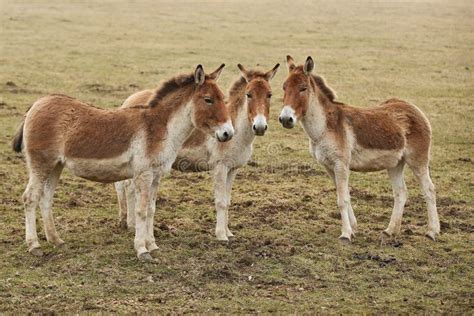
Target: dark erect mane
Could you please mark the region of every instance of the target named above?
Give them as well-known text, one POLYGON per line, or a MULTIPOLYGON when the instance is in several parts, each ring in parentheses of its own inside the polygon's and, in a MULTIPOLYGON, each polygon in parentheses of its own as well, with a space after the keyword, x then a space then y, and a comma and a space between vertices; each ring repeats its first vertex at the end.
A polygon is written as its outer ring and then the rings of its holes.
POLYGON ((320 76, 316 75, 313 75, 312 78, 313 78, 315 83, 323 94, 331 101, 334 102, 337 96, 336 95, 335 91, 330 88, 326 83, 324 78, 320 76))
MULTIPOLYGON (((234 81, 229 90, 229 97, 236 95, 247 83, 243 76, 241 76, 236 80, 234 81)), ((264 78, 265 77, 265 73, 257 70, 250 70, 247 72, 250 80, 252 80, 258 77, 264 78)))
POLYGON ((187 75, 179 75, 172 78, 162 83, 155 91, 152 97, 148 103, 148 107, 154 107, 160 103, 165 97, 179 88, 183 88, 195 83, 194 74, 189 74, 187 75))

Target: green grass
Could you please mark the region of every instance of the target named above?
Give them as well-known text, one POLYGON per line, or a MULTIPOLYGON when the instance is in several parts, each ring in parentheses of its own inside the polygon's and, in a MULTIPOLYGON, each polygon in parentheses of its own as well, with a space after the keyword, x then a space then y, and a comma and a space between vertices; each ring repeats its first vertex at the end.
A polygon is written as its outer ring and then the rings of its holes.
MULTIPOLYGON (((103 311, 110 312, 277 312, 472 313, 473 303, 473 163, 474 43, 474 9, 470 1, 252 1, 154 2, 102 1, 84 3, 76 1, 1 1, 0 6, 0 257, 0 313, 103 311), (26 252, 21 195, 28 180, 24 160, 10 150, 10 140, 26 108, 42 95, 58 91, 102 107, 117 107, 128 95, 140 89, 154 87, 159 81, 180 72, 191 72, 199 62, 209 71, 223 62, 227 64, 220 83, 225 90, 238 74, 237 62, 252 68, 258 64, 266 69, 283 60, 289 52, 301 63, 310 54, 316 61, 316 72, 324 76, 343 102, 365 107, 395 96, 414 102, 425 111, 433 126, 432 178, 437 188, 442 235, 435 244, 424 237, 427 220, 426 208, 411 172, 406 172, 409 196, 400 237, 380 247, 379 234, 388 225, 392 204, 391 189, 385 172, 351 175, 352 199, 360 230, 352 246, 341 246, 337 240, 340 230, 334 187, 321 166, 312 161, 307 150, 307 138, 301 128, 289 131, 280 127, 276 119, 282 105, 282 84, 287 73, 283 66, 273 81, 274 98, 268 135, 256 140, 254 155, 256 166, 246 166, 237 175, 230 214, 235 240, 226 244, 213 240, 215 218, 210 174, 172 173, 161 185, 155 222, 157 240, 163 255, 153 264, 138 263, 133 250, 133 234, 117 228, 117 204, 112 185, 102 185, 75 178, 65 171, 55 198, 54 211, 60 236, 68 243, 65 248, 55 249, 43 241, 46 256, 34 259, 26 252)), ((40 219, 39 236, 44 240, 40 219)))

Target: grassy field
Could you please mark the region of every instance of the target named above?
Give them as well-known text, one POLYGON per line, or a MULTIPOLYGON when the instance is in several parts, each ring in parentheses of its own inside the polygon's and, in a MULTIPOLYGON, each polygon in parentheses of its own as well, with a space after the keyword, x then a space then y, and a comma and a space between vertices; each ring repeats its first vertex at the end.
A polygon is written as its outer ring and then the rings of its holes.
POLYGON ((474 149, 473 127, 474 115, 474 7, 471 1, 202 1, 198 2, 150 1, 0 1, 0 313, 104 311, 109 312, 218 312, 429 313, 473 313, 474 149), (282 84, 287 73, 283 66, 273 82, 274 96, 268 134, 256 140, 253 164, 242 169, 237 177, 230 214, 235 239, 228 243, 217 242, 213 235, 215 219, 210 174, 173 173, 162 182, 155 221, 157 241, 163 255, 153 264, 138 263, 133 248, 133 233, 118 229, 117 205, 113 186, 93 183, 64 173, 55 197, 54 211, 59 233, 68 245, 58 250, 45 243, 41 222, 38 230, 46 253, 42 259, 28 255, 25 243, 21 196, 27 181, 24 159, 10 150, 10 140, 27 107, 44 94, 59 92, 102 107, 114 108, 135 91, 156 86, 159 81, 180 72, 191 72, 199 62, 209 71, 223 62, 227 64, 220 83, 225 91, 238 74, 236 64, 269 68, 290 53, 301 63, 310 54, 316 61, 316 70, 337 91, 340 101, 365 107, 395 96, 411 101, 425 111, 433 126, 432 178, 437 187, 442 233, 437 243, 424 238, 428 216, 420 191, 410 171, 406 172, 409 196, 400 237, 380 247, 379 236, 388 223, 392 207, 391 187, 385 173, 351 174, 352 201, 360 229, 352 245, 339 245, 340 223, 333 184, 320 166, 309 157, 307 138, 302 129, 284 130, 276 120, 282 106, 282 84))

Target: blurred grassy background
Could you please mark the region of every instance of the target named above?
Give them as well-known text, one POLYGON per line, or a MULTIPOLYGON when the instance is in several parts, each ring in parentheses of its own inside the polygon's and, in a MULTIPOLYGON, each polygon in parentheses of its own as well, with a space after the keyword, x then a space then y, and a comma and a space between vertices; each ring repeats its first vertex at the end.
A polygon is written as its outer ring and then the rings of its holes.
MULTIPOLYGON (((0 225, 0 312, 64 312, 87 311, 129 312, 340 312, 467 312, 472 309, 473 192, 474 46, 474 7, 471 1, 214 1, 0 1, 0 225), (395 96, 411 101, 425 111, 433 126, 432 176, 437 188, 442 235, 436 244, 423 237, 427 224, 426 207, 411 173, 406 171, 409 194, 401 236, 381 248, 377 239, 388 223, 392 205, 391 189, 385 173, 351 174, 352 199, 360 230, 352 246, 339 246, 340 222, 332 183, 307 152, 307 139, 301 128, 289 131, 281 128, 277 122, 286 70, 283 66, 273 81, 274 95, 269 134, 256 140, 254 158, 256 165, 243 168, 236 179, 230 213, 235 240, 226 245, 213 240, 215 218, 210 174, 173 174, 162 182, 155 221, 157 240, 163 254, 156 264, 143 265, 134 258, 133 233, 117 229, 117 206, 113 186, 96 184, 64 174, 56 195, 54 211, 60 235, 67 243, 67 248, 55 249, 43 242, 47 255, 39 260, 26 253, 21 195, 28 181, 24 161, 10 150, 10 140, 26 108, 40 96, 50 93, 64 93, 101 107, 116 107, 134 91, 156 86, 159 81, 180 72, 191 72, 199 62, 211 71, 224 61, 227 65, 220 83, 225 90, 238 75, 237 64, 268 69, 278 62, 283 65, 288 52, 300 63, 310 54, 315 59, 316 69, 338 93, 340 101, 365 107, 395 96)), ((44 239, 40 221, 40 237, 44 239)))

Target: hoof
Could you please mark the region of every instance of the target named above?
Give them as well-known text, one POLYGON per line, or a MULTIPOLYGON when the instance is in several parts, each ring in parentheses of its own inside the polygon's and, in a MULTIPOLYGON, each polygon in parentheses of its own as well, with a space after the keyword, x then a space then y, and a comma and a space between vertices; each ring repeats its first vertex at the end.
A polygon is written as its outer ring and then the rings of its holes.
POLYGON ((233 238, 234 236, 234 234, 232 232, 228 231, 227 230, 226 234, 228 238, 233 238))
POLYGON ((427 237, 433 241, 436 241, 436 239, 438 235, 438 234, 432 231, 429 231, 425 234, 426 236, 427 237))
POLYGON ((30 254, 32 254, 34 256, 38 257, 42 257, 44 253, 43 252, 41 248, 34 248, 30 250, 29 249, 30 254))
POLYGON ((152 258, 158 258, 160 254, 160 253, 159 249, 154 249, 149 252, 152 258))
POLYGON ((389 233, 385 230, 380 233, 379 242, 380 240, 380 246, 384 246, 393 236, 393 235, 389 233))
POLYGON ((151 262, 153 261, 153 257, 151 256, 149 252, 147 252, 140 254, 138 257, 139 261, 144 262, 151 262))
POLYGON ((350 245, 351 243, 351 239, 345 236, 340 236, 339 238, 339 242, 343 245, 350 245))
POLYGON ((227 241, 229 240, 226 234, 224 233, 216 233, 216 239, 219 241, 227 241))
POLYGON ((53 245, 57 248, 62 248, 65 243, 62 239, 60 239, 58 240, 54 242, 53 241, 53 245))
POLYGON ((125 230, 129 227, 128 226, 126 221, 121 221, 118 223, 118 227, 121 229, 125 230))

